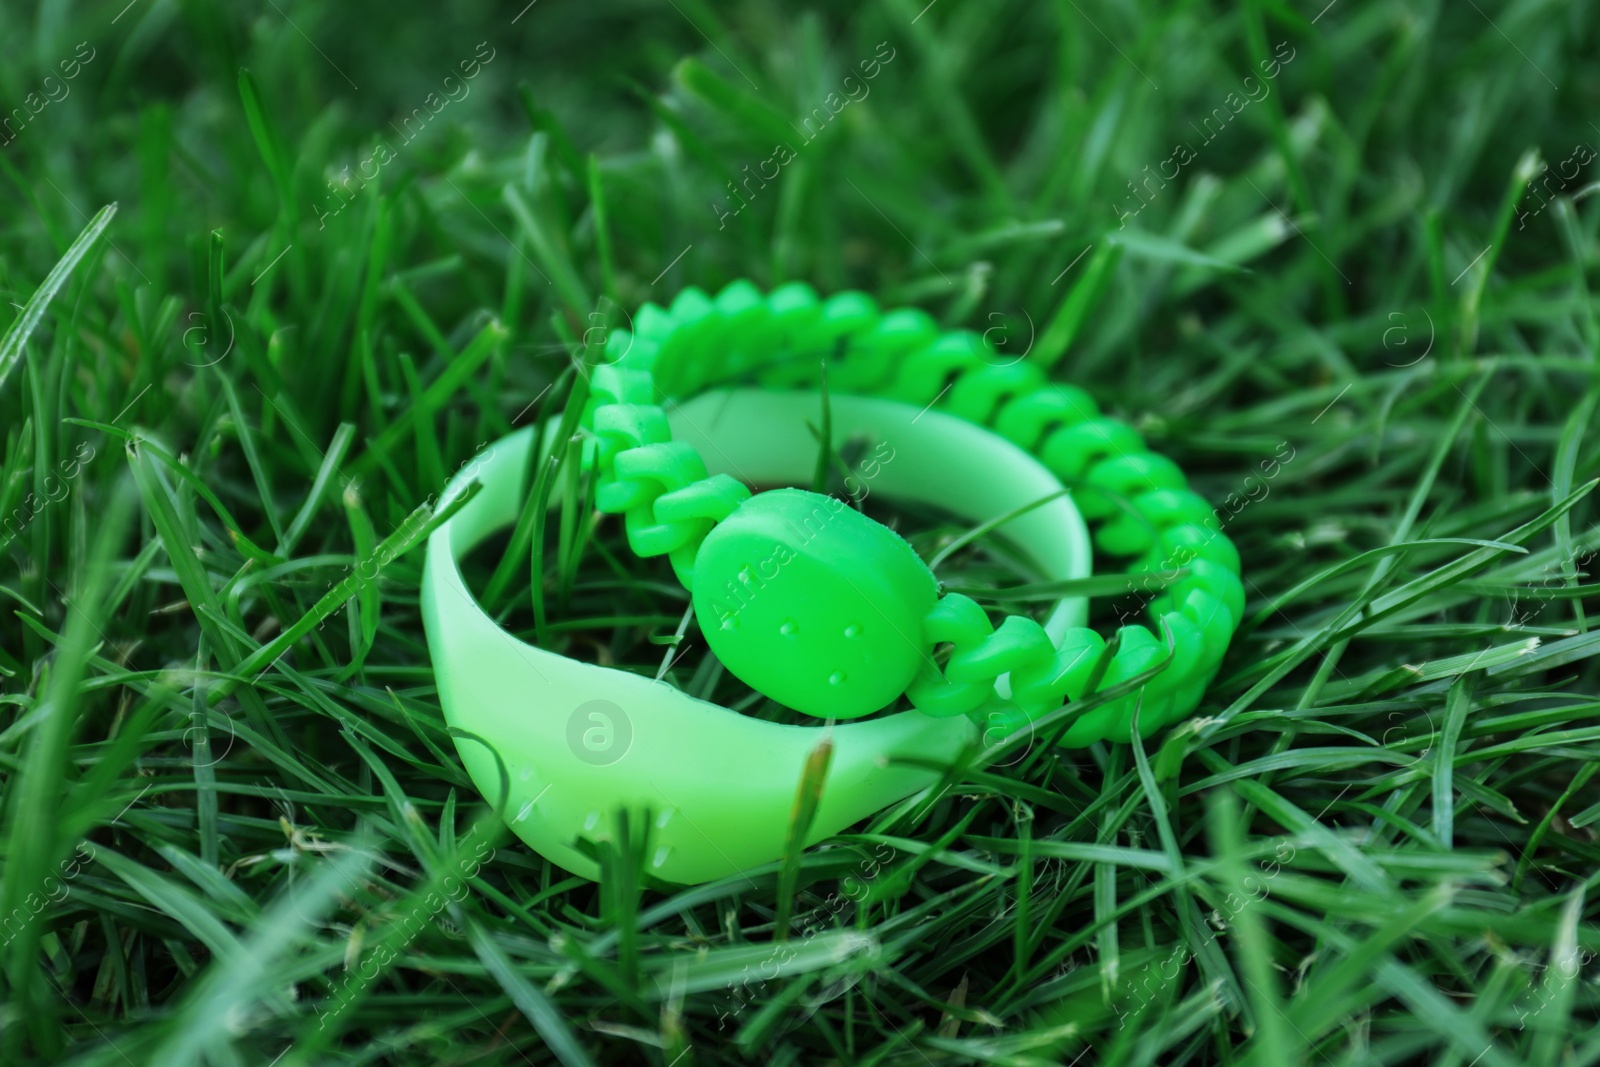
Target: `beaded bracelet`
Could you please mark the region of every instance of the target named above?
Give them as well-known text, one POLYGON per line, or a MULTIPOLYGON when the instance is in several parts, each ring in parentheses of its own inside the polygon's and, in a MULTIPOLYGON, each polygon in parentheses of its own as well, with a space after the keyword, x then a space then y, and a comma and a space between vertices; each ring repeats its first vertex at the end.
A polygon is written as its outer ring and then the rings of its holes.
POLYGON ((712 298, 694 288, 681 292, 668 311, 646 304, 630 331, 616 330, 607 339, 608 362, 593 368, 584 423, 597 437, 598 509, 623 515, 629 544, 640 557, 667 555, 681 583, 691 591, 707 642, 728 669, 754 689, 799 712, 845 719, 879 710, 901 694, 929 716, 973 715, 1003 732, 1020 728, 1044 712, 1083 697, 1107 644, 1099 632, 1079 626, 1054 643, 1032 618, 1013 614, 994 627, 979 604, 960 594, 937 595, 937 583, 902 540, 854 511, 830 543, 829 565, 808 568, 773 599, 801 601, 763 614, 784 617, 774 628, 742 620, 719 594, 731 582, 754 583, 751 564, 740 562, 770 540, 792 553, 782 534, 818 508, 816 495, 793 490, 756 494, 729 473, 710 475, 698 450, 671 437, 661 404, 742 378, 772 389, 801 384, 827 359, 829 389, 941 408, 1015 443, 1073 486, 1079 512, 1098 523, 1094 544, 1107 555, 1131 558, 1130 572, 1171 581, 1148 605, 1155 628, 1122 626, 1101 689, 1135 677, 1171 655, 1172 661, 1143 689, 1090 711, 1068 729, 1064 744, 1129 740, 1135 705, 1145 736, 1194 710, 1243 613, 1239 555, 1205 500, 1192 492, 1175 463, 1148 450, 1135 430, 1103 415, 1082 389, 1049 381, 1039 366, 1025 361, 1001 365, 984 337, 967 331, 941 332, 926 313, 910 308, 882 313, 864 293, 843 293, 823 301, 804 283, 784 285, 767 296, 741 280, 712 298), (845 615, 861 614, 869 575, 899 607, 893 628, 857 623, 859 630, 841 643, 845 615), (953 649, 942 671, 927 651, 947 642, 953 649), (1010 697, 996 696, 995 682, 1009 674, 1010 697), (706 571, 723 576, 720 583, 695 582, 706 571))

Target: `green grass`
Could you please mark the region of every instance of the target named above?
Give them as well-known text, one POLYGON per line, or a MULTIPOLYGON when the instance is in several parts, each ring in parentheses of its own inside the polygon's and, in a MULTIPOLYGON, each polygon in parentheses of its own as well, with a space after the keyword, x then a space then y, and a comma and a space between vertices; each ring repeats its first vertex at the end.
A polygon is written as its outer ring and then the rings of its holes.
MULTIPOLYGON (((0 108, 22 121, 0 131, 0 519, 0 834, 0 1064, 524 1064, 1589 1064, 1600 1062, 1600 710, 1596 589, 1597 205, 1600 29, 1586 5, 1544 2, 1076 2, 540 4, 422 6, 43 1, 0 9, 0 108), (1045 360, 1135 425, 1228 510, 1246 565, 1247 621, 1197 717, 1140 746, 1032 752, 1006 766, 972 767, 941 797, 897 807, 784 865, 688 890, 650 885, 636 874, 637 842, 608 854, 605 886, 566 877, 504 833, 468 781, 439 712, 418 612, 419 544, 449 473, 512 426, 561 417, 588 330, 693 283, 711 290, 737 277, 862 289, 1045 360), (350 576, 385 545, 402 552, 370 583, 350 576)), ((704 656, 667 568, 631 562, 614 521, 588 525, 579 484, 554 478, 549 521, 530 521, 503 567, 482 555, 473 580, 518 629, 572 654, 666 676, 675 684, 770 715, 704 656)), ((981 593, 1028 581, 992 539, 977 538, 940 565, 946 584, 981 593)), ((874 503, 930 558, 967 532, 944 517, 874 503)), ((1104 594, 1094 612, 1108 628, 1136 599, 1104 594)))

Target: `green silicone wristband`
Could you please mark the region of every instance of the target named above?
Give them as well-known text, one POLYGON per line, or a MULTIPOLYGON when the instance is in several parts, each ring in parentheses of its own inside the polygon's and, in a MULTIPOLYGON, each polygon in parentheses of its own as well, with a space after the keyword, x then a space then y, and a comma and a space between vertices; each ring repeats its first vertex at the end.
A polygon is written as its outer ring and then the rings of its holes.
MULTIPOLYGON (((468 772, 489 802, 503 806, 511 828, 537 851, 574 873, 595 878, 599 870, 580 842, 610 840, 612 810, 623 808, 650 818, 649 873, 667 881, 693 884, 771 861, 782 855, 796 790, 808 759, 825 736, 832 751, 807 843, 823 839, 895 801, 936 784, 942 769, 984 736, 980 723, 966 716, 936 717, 915 709, 825 729, 753 719, 637 674, 573 660, 515 639, 488 617, 463 582, 458 560, 475 545, 517 519, 530 453, 530 429, 500 440, 462 469, 440 497, 446 507, 476 481, 484 488, 429 537, 422 594, 423 615, 443 709, 468 772)), ((979 522, 1052 498, 1005 525, 1009 536, 1045 582, 1087 578, 1092 554, 1087 528, 1058 478, 1015 446, 957 417, 875 398, 834 396, 829 403, 835 442, 866 435, 892 443, 897 453, 870 484, 888 498, 942 504, 964 521, 979 522)), ((668 428, 708 456, 714 474, 739 471, 761 484, 804 480, 814 466, 817 443, 805 428, 821 411, 816 394, 736 390, 711 392, 671 408, 668 428)), ((1071 597, 1056 604, 1044 628, 1058 639, 1082 625, 1087 604, 1071 597)))
MULTIPOLYGON (((904 691, 915 710, 832 727, 833 755, 809 840, 817 840, 922 787, 966 745, 1026 728, 1042 713, 1161 667, 1140 689, 1077 716, 1062 738, 1070 746, 1147 734, 1194 710, 1243 613, 1238 554, 1176 468, 1074 386, 1052 383, 1030 362, 1005 364, 978 334, 941 332, 918 310, 881 311, 859 292, 820 299, 803 284, 763 294, 738 282, 715 298, 687 289, 668 310, 646 305, 628 331, 613 331, 590 381, 585 462, 595 470, 597 507, 622 515, 629 543, 642 556, 666 555, 692 595, 705 639, 727 668, 758 691, 808 714, 843 720, 881 709, 904 691), (827 359, 835 443, 866 430, 915 462, 883 467, 885 495, 939 504, 974 523, 1014 512, 1071 486, 1076 507, 1062 495, 1009 521, 1003 530, 1048 580, 1087 576, 1089 545, 1079 513, 1094 520, 1099 550, 1126 559, 1131 582, 1153 575, 1148 609, 1157 630, 1123 625, 1111 644, 1084 625, 1084 604, 1063 600, 1043 625, 1016 615, 994 626, 977 603, 956 593, 940 597, 932 576, 898 535, 830 499, 792 489, 751 495, 749 484, 788 484, 808 478, 817 442, 790 429, 819 414, 818 397, 787 391, 812 379, 827 359), (763 389, 722 391, 748 381, 763 389)), ((431 537, 423 607, 445 712, 472 778, 491 801, 506 803, 512 827, 542 854, 587 877, 597 869, 580 842, 608 837, 607 811, 616 807, 654 811, 652 873, 669 881, 702 881, 780 856, 796 785, 818 739, 809 729, 747 718, 628 673, 575 662, 514 640, 485 616, 460 581, 458 555, 516 515, 529 445, 513 436, 452 482, 447 501, 479 474, 487 489, 431 537)))

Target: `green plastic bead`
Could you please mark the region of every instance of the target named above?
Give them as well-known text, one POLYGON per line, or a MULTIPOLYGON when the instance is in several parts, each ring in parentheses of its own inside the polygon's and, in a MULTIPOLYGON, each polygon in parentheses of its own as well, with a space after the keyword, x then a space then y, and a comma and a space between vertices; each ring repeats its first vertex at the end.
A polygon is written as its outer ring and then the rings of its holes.
POLYGON ((1158 618, 1154 633, 1157 643, 1170 648, 1171 659, 1165 669, 1146 685, 1144 709, 1141 713, 1141 731, 1145 737, 1171 723, 1191 709, 1193 705, 1183 703, 1201 666, 1204 647, 1203 637, 1198 627, 1181 613, 1172 613, 1158 618), (1148 713, 1149 723, 1144 722, 1148 713))
POLYGON ((970 649, 957 649, 946 666, 946 674, 954 683, 991 679, 1026 665, 1044 663, 1053 656, 1055 649, 1042 626, 1027 616, 1008 616, 995 632, 970 649))
POLYGON ((869 329, 878 321, 879 313, 876 303, 865 293, 848 291, 836 294, 825 300, 803 329, 797 330, 790 337, 791 352, 785 360, 775 364, 763 378, 764 384, 774 386, 817 385, 823 360, 830 361, 845 349, 850 336, 869 329))
POLYGON ((625 348, 619 347, 616 363, 630 369, 641 370, 653 375, 660 351, 660 342, 652 338, 635 335, 630 338, 623 338, 627 343, 625 348))
POLYGON ((1100 417, 1100 410, 1092 397, 1077 387, 1059 383, 1046 383, 1038 391, 1013 398, 1004 405, 995 418, 995 430, 1003 437, 1030 451, 1035 450, 1046 436, 1061 428, 1100 417))
POLYGON ((695 561, 694 606, 709 645, 732 674, 783 705, 816 717, 853 718, 882 709, 905 691, 929 655, 922 624, 937 602, 937 585, 929 569, 902 538, 834 498, 796 489, 780 489, 753 496, 705 537, 695 561))
POLYGON ((596 496, 596 505, 599 510, 612 513, 633 511, 666 491, 680 488, 706 475, 704 461, 692 447, 682 442, 666 441, 630 449, 618 453, 614 461, 615 481, 600 486, 596 496))
POLYGON ((614 463, 616 455, 623 451, 646 444, 664 443, 672 438, 665 414, 660 408, 651 405, 611 404, 595 410, 592 426, 598 442, 596 454, 597 466, 602 478, 614 478, 614 463))
POLYGON ((645 558, 668 554, 687 545, 693 545, 710 530, 713 524, 710 520, 688 520, 672 522, 659 522, 648 505, 627 511, 625 518, 627 535, 634 552, 645 558))
POLYGON ((900 309, 887 313, 870 328, 849 338, 842 358, 830 365, 829 388, 841 391, 876 392, 892 381, 907 356, 932 344, 939 332, 936 322, 928 314, 917 309, 900 309))
POLYGON ((1180 489, 1187 486, 1182 473, 1169 459, 1147 452, 1122 453, 1098 457, 1083 476, 1085 486, 1075 498, 1086 518, 1099 519, 1126 513, 1134 498, 1154 488, 1180 489))
POLYGON ((986 638, 994 629, 982 607, 969 597, 958 593, 952 593, 942 598, 925 620, 924 631, 928 640, 934 644, 950 643, 963 647, 986 638))
POLYGON ((655 515, 661 522, 677 522, 698 519, 725 520, 752 494, 746 485, 726 474, 718 474, 694 482, 680 489, 663 494, 655 502, 655 515))
POLYGON ((945 718, 971 714, 983 708, 994 696, 994 686, 988 679, 968 682, 953 682, 931 663, 921 670, 906 690, 907 700, 919 711, 934 718, 945 718))
MULTIPOLYGON (((1177 611, 1195 625, 1202 637, 1202 651, 1198 661, 1202 665, 1213 666, 1221 661, 1234 629, 1232 617, 1222 600, 1201 587, 1187 590, 1177 611)), ((1173 613, 1163 612, 1161 618, 1173 613)))
POLYGON ((1090 484, 1109 490, 1130 499, 1156 489, 1180 490, 1186 488, 1186 480, 1180 468, 1170 459, 1155 453, 1145 452, 1134 455, 1123 455, 1107 459, 1097 465, 1087 478, 1090 484))
POLYGON ((893 383, 884 393, 891 398, 918 405, 932 404, 943 393, 952 376, 966 373, 984 365, 983 356, 986 350, 982 337, 969 331, 957 331, 941 335, 929 346, 907 357, 893 383))
POLYGON ((697 357, 716 342, 714 334, 720 331, 721 320, 708 294, 695 287, 688 287, 680 292, 671 305, 670 311, 672 326, 661 346, 655 369, 656 384, 668 396, 678 396, 702 386, 703 360, 697 357))
POLYGON ((693 328, 704 321, 714 308, 712 300, 704 290, 690 285, 679 292, 669 307, 678 332, 693 328))
POLYGON ((1098 532, 1097 543, 1105 551, 1120 555, 1132 555, 1146 552, 1154 545, 1159 532, 1180 525, 1205 525, 1212 517, 1212 509, 1203 498, 1187 489, 1157 489, 1137 495, 1132 501, 1136 515, 1119 513, 1110 518, 1098 532))
MULTIPOLYGON (((1044 381, 1043 373, 1032 363, 1019 362, 1010 364, 980 367, 961 377, 951 389, 946 409, 979 425, 988 425, 1006 401, 1017 395, 1036 391, 1044 381)), ((990 358, 996 358, 994 353, 990 352, 990 358)))
MULTIPOLYGON (((1093 535, 1096 548, 1107 555, 1123 557, 1140 555, 1148 552, 1155 544, 1161 532, 1151 526, 1142 515, 1131 515, 1124 511, 1118 511, 1113 519, 1100 526, 1093 535)), ((1139 569, 1140 564, 1130 570, 1139 569)))
POLYGON ((1050 659, 1012 671, 1011 686, 1013 698, 1018 704, 1037 713, 1047 712, 1069 699, 1078 700, 1084 693, 1088 680, 1106 645, 1104 638, 1096 631, 1081 626, 1067 631, 1050 659))
POLYGON ((1220 599, 1231 616, 1230 630, 1236 629, 1243 619, 1244 593, 1242 582, 1237 573, 1224 566, 1203 558, 1197 558, 1183 565, 1188 574, 1173 588, 1184 590, 1195 588, 1204 589, 1220 599))
POLYGON ((1205 499, 1189 489, 1156 489, 1135 497, 1135 506, 1141 513, 1157 526, 1164 529, 1177 525, 1204 525, 1212 516, 1212 509, 1205 499))
POLYGON ((707 364, 705 375, 707 382, 716 383, 745 374, 757 361, 771 357, 771 319, 762 292, 747 280, 738 280, 725 287, 714 299, 713 303, 722 326, 718 339, 718 351, 712 352, 713 362, 707 364))
POLYGON ((827 343, 831 346, 834 342, 853 334, 869 329, 876 324, 880 314, 876 301, 866 293, 858 291, 843 291, 829 297, 822 302, 820 321, 824 329, 827 343))
MULTIPOLYGON (((1102 683, 1102 688, 1109 688, 1148 670, 1167 658, 1168 650, 1145 626, 1124 626, 1118 632, 1120 644, 1102 683)), ((1161 726, 1161 709, 1153 704, 1146 691, 1145 687, 1121 697, 1099 710, 1109 712, 1106 720, 1105 735, 1110 740, 1125 742, 1131 741, 1133 717, 1137 709, 1140 719, 1141 736, 1147 736, 1161 726)))
POLYGON ((657 398, 652 375, 646 372, 614 365, 602 365, 594 368, 590 373, 590 396, 582 420, 585 425, 593 425, 593 414, 602 407, 615 404, 653 404, 657 398))
POLYGON ((1047 437, 1040 449, 1040 458, 1049 468, 1065 480, 1081 480, 1093 465, 1108 456, 1135 454, 1143 451, 1143 441, 1132 428, 1116 420, 1097 418, 1058 429, 1047 437))
POLYGON ((687 356, 691 362, 686 371, 689 387, 686 391, 700 392, 740 373, 739 355, 740 344, 735 340, 739 334, 720 312, 714 312, 707 317, 707 328, 687 356))
POLYGON ((1201 627, 1181 612, 1174 612, 1158 617, 1156 629, 1159 639, 1165 643, 1170 642, 1174 651, 1173 663, 1157 680, 1163 689, 1174 692, 1191 681, 1201 669, 1205 659, 1206 639, 1201 627))
MULTIPOLYGON (((930 660, 925 663, 907 690, 907 698, 918 710, 936 718, 970 714, 986 706, 995 695, 991 676, 964 681, 953 680, 930 660)), ((995 631, 982 607, 970 598, 960 594, 949 594, 939 600, 924 620, 923 635, 930 645, 952 644, 958 649, 972 647, 989 638, 995 631)))
POLYGON ((1032 712, 1012 704, 998 702, 981 709, 975 716, 978 725, 982 731, 982 741, 984 745, 993 745, 1022 730, 1029 728, 1036 717, 1032 712))
POLYGON ((741 279, 730 283, 714 298, 713 303, 717 311, 730 326, 748 326, 768 316, 765 298, 759 289, 747 280, 741 279))
POLYGON ((1198 557, 1181 566, 1187 573, 1171 585, 1161 595, 1150 602, 1151 614, 1166 614, 1189 597, 1190 590, 1202 589, 1219 599, 1229 618, 1229 632, 1237 629, 1245 614, 1245 586, 1236 573, 1218 563, 1198 557))
POLYGON ((605 360, 607 364, 620 364, 630 353, 636 340, 635 332, 625 327, 618 327, 607 331, 604 348, 605 360))
POLYGON ((766 303, 774 324, 784 333, 782 342, 787 348, 794 345, 793 333, 802 330, 820 314, 821 299, 812 287, 802 282, 790 282, 776 288, 768 295, 766 303))
POLYGON ((1237 574, 1241 571, 1241 561, 1237 548, 1227 536, 1198 525, 1173 526, 1162 534, 1162 544, 1168 555, 1180 558, 1202 558, 1223 566, 1237 574))
POLYGON ((633 332, 637 339, 651 339, 659 342, 667 338, 672 333, 673 323, 671 314, 665 309, 656 304, 646 302, 632 318, 633 332))
POLYGON ((866 293, 858 291, 843 291, 829 297, 822 302, 822 320, 831 334, 830 342, 873 327, 881 315, 876 301, 866 293))

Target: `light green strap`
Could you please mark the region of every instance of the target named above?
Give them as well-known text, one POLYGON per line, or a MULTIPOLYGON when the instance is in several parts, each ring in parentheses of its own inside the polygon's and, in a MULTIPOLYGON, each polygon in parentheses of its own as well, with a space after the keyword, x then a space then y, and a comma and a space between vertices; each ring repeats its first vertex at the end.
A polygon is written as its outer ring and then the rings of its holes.
MULTIPOLYGON (((440 504, 447 504, 477 479, 485 489, 429 538, 421 604, 442 706, 466 768, 487 800, 504 808, 511 828, 541 854, 585 878, 599 873, 579 842, 609 840, 617 807, 651 818, 650 874, 671 882, 696 883, 777 859, 783 851, 793 800, 807 760, 825 737, 833 748, 810 841, 818 841, 939 780, 940 770, 981 737, 979 727, 966 717, 937 718, 914 710, 826 727, 796 726, 758 719, 694 698, 665 682, 564 657, 519 641, 488 618, 463 582, 458 560, 519 514, 531 432, 525 429, 492 445, 448 485, 440 504)), ((860 397, 833 397, 832 419, 836 444, 863 434, 896 450, 861 487, 885 497, 947 505, 962 520, 977 523, 1055 494, 1055 499, 1004 527, 1045 581, 1087 577, 1091 557, 1087 531, 1057 478, 1025 453, 953 416, 860 397), (929 459, 954 442, 945 465, 929 459)), ((816 443, 805 426, 818 420, 820 400, 816 395, 743 390, 701 396, 666 411, 674 439, 690 442, 707 457, 708 471, 762 484, 803 481, 814 466, 816 443)), ((1046 628, 1066 632, 1084 619, 1082 600, 1058 603, 1046 628)))

